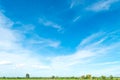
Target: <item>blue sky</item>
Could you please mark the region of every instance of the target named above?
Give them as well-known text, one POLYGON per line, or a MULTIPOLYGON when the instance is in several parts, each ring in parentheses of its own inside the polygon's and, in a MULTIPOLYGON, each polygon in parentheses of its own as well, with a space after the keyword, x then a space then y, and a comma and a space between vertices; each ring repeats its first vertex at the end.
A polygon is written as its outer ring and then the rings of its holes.
POLYGON ((86 74, 91 74, 96 76, 105 75, 112 75, 116 76, 120 75, 120 47, 119 49, 120 41, 120 0, 11 0, 0 0, 0 72, 0 76, 23 76, 27 73, 30 73, 31 76, 53 76, 51 75, 60 76, 80 76, 86 74))

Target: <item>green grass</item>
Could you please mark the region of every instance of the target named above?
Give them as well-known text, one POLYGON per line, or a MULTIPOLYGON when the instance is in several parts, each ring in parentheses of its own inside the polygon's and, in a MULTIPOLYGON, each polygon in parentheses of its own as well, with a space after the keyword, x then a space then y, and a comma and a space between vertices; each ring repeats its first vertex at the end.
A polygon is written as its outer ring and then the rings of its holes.
POLYGON ((37 78, 39 79, 0 79, 1 80, 81 80, 79 79, 41 79, 37 78))
MULTIPOLYGON (((86 79, 74 78, 76 79, 72 78, 57 78, 53 79, 49 78, 28 78, 30 79, 23 78, 19 79, 15 78, 4 78, 6 79, 1 78, 0 80, 112 80, 110 79, 100 79, 102 78, 94 79, 86 79)), ((120 78, 113 78, 115 79, 111 79, 114 80, 120 80, 120 78)))

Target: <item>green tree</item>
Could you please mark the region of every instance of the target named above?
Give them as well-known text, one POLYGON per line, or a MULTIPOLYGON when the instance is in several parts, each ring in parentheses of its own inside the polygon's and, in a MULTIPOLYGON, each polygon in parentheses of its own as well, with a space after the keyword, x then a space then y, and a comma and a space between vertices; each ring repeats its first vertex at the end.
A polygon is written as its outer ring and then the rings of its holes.
POLYGON ((54 76, 50 77, 53 79, 56 77, 54 76))
POLYGON ((93 76, 92 79, 97 79, 97 77, 93 76))
POLYGON ((82 74, 81 79, 85 79, 85 76, 83 75, 82 74))
POLYGON ((107 77, 102 75, 101 78, 103 80, 107 79, 105 78, 107 77))
POLYGON ((113 76, 111 75, 109 76, 110 80, 113 80, 113 76))
POLYGON ((7 77, 3 76, 3 80, 4 79, 7 77))
POLYGON ((89 74, 87 74, 86 77, 86 79, 92 79, 92 76, 89 74))
POLYGON ((26 77, 26 78, 30 78, 30 76, 27 72, 26 77))

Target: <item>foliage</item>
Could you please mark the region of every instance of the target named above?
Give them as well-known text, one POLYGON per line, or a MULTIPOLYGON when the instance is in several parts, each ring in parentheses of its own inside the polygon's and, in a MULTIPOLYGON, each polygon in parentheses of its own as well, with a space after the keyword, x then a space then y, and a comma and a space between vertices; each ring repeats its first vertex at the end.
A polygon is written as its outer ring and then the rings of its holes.
POLYGON ((26 78, 30 78, 30 76, 27 72, 26 77, 26 78))
POLYGON ((55 78, 55 76, 47 77, 29 77, 31 76, 27 73, 25 77, 0 77, 0 80, 120 80, 120 78, 118 77, 114 77, 111 75, 108 77, 104 76, 104 75, 100 77, 96 77, 94 76, 93 78, 92 75, 89 74, 81 76, 82 77, 74 77, 76 76, 70 77, 60 77, 56 76, 55 78))
POLYGON ((86 77, 86 79, 92 79, 92 76, 89 74, 87 74, 86 77))
POLYGON ((110 80, 113 80, 113 76, 111 75, 109 76, 110 80))

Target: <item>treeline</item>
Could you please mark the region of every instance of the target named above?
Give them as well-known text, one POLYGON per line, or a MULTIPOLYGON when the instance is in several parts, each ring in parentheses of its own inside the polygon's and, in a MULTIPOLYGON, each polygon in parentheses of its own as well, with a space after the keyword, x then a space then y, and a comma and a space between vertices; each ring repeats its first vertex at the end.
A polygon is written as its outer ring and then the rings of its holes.
POLYGON ((4 79, 29 79, 27 78, 34 79, 73 79, 86 80, 120 80, 120 77, 115 77, 111 75, 106 77, 106 76, 103 75, 99 77, 92 76, 91 74, 83 75, 79 77, 73 77, 75 76, 69 77, 60 77, 56 76, 46 77, 30 77, 30 74, 27 73, 25 76, 26 77, 7 77, 3 76, 5 77, 0 77, 1 80, 1 78, 4 79))

